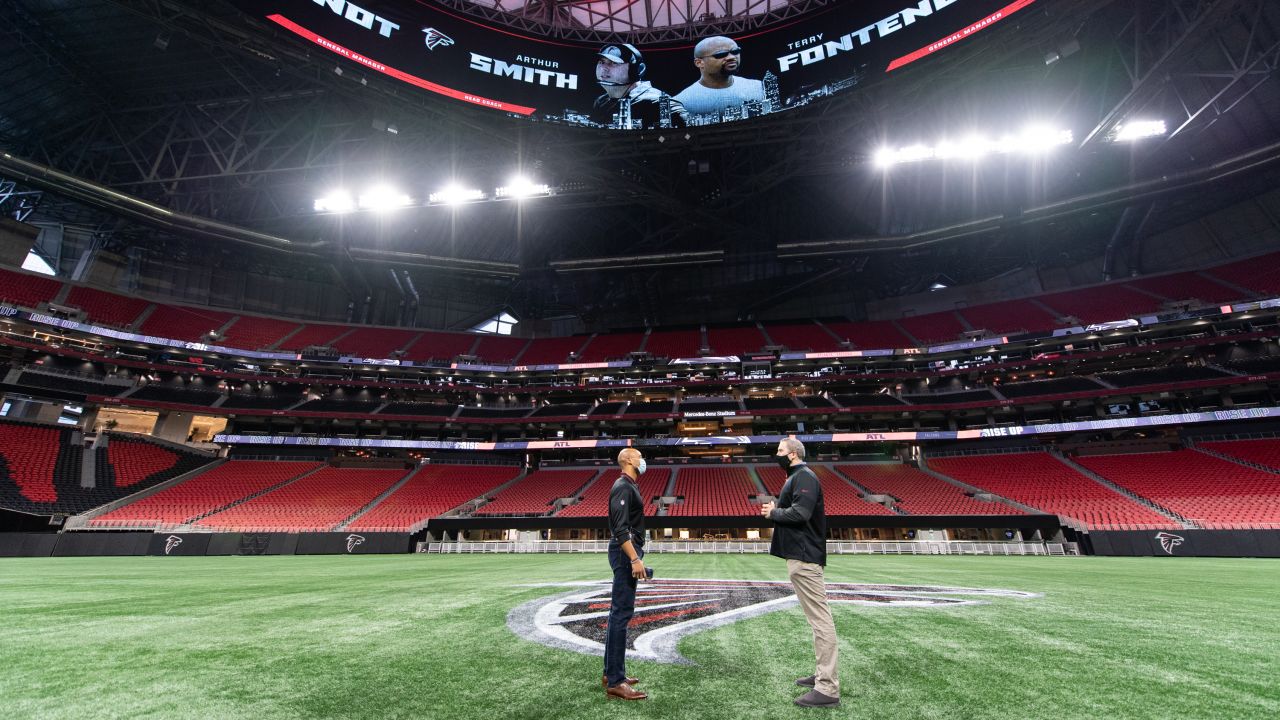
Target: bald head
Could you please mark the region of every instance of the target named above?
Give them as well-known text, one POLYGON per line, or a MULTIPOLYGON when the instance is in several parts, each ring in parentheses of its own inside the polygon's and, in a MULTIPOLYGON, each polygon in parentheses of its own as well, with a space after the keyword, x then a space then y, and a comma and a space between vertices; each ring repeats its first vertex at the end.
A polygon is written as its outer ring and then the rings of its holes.
POLYGON ((634 448, 629 447, 620 451, 617 457, 617 463, 622 472, 633 480, 637 480, 639 476, 643 471, 642 467, 644 462, 643 457, 640 451, 634 448))
POLYGON ((621 450, 617 456, 617 463, 621 466, 628 464, 634 463, 638 464, 640 457, 640 452, 634 448, 629 447, 621 450))

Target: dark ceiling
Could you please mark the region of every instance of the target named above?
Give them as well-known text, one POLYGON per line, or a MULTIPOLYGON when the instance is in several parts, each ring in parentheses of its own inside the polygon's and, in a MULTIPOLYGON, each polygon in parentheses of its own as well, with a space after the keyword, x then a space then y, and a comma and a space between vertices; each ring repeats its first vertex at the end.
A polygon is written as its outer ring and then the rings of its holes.
MULTIPOLYGON (((624 135, 522 122, 432 97, 350 67, 337 75, 335 64, 216 0, 8 0, 0 9, 0 145, 6 152, 172 210, 281 237, 308 249, 290 257, 248 245, 221 253, 219 262, 403 265, 465 291, 478 288, 530 318, 575 313, 620 316, 642 304, 643 320, 672 323, 693 303, 725 308, 722 317, 764 313, 791 289, 847 286, 856 301, 921 291, 941 275, 953 283, 975 282, 1020 268, 1062 266, 1101 256, 1133 238, 1195 219, 1275 185, 1280 134, 1280 4, 1267 0, 1174 1, 1064 0, 1037 3, 982 42, 957 46, 942 58, 785 118, 677 132, 624 135), (1076 144, 1041 162, 998 159, 973 169, 924 164, 881 171, 868 162, 873 149, 1035 119, 1074 129, 1076 144), (494 188, 518 169, 560 188, 557 196, 529 202, 412 208, 381 219, 315 215, 312 200, 333 186, 383 178, 423 193, 453 179, 494 188), (1136 147, 1112 144, 1104 138, 1117 121, 1148 114, 1167 119, 1174 134, 1136 147), (449 265, 449 260, 500 262, 501 273, 449 265), (600 259, 595 271, 569 271, 565 262, 600 259), (1046 65, 1048 52, 1065 56, 1046 65)), ((177 229, 112 220, 112 212, 59 201, 54 191, 39 212, 62 220, 74 212, 96 217, 120 243, 193 252, 207 244, 177 229)))

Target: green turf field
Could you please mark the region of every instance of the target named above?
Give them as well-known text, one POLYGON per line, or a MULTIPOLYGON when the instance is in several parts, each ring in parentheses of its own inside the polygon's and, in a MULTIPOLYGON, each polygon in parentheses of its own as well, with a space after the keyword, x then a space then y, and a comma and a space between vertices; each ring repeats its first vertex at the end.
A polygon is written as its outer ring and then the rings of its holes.
MULTIPOLYGON (((604 578, 604 556, 405 556, 0 559, 0 714, 7 718, 300 718, 762 718, 823 716, 884 718, 1280 718, 1280 562, 1243 559, 832 557, 828 582, 885 582, 1007 588, 1044 594, 1031 600, 992 599, 986 605, 943 608, 832 606, 841 639, 842 708, 806 711, 792 706, 794 678, 812 671, 812 651, 806 623, 796 607, 687 636, 678 647, 694 666, 633 662, 628 669, 653 696, 647 703, 606 702, 599 684, 602 659, 519 640, 505 624, 509 609, 554 591, 519 584, 604 578)), ((651 563, 663 577, 785 579, 784 562, 768 556, 654 556, 651 563)))

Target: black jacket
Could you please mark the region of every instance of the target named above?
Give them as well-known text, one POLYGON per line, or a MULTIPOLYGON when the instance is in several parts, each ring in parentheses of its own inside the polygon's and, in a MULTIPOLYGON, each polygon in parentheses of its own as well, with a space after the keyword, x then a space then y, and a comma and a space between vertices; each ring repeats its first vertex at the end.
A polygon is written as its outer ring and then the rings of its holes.
POLYGON ((792 466, 790 475, 783 487, 775 508, 768 517, 775 523, 770 552, 773 556, 826 566, 826 540, 828 532, 822 489, 817 477, 806 464, 800 463, 792 466))
POLYGON ((645 539, 644 508, 644 501, 641 497, 637 486, 625 475, 620 475, 615 481, 610 491, 608 517, 608 526, 612 541, 620 544, 630 539, 636 547, 643 547, 645 539))

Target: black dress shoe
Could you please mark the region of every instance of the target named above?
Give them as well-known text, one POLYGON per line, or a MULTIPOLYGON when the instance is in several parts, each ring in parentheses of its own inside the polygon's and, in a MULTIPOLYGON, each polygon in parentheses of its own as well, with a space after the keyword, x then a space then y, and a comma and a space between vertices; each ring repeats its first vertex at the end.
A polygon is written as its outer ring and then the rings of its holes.
POLYGON ((804 695, 795 699, 794 703, 798 706, 805 707, 837 707, 840 703, 839 697, 831 697, 814 690, 804 695))
POLYGON ((800 678, 795 681, 795 685, 803 687, 814 688, 816 684, 816 675, 811 675, 806 677, 800 678))

